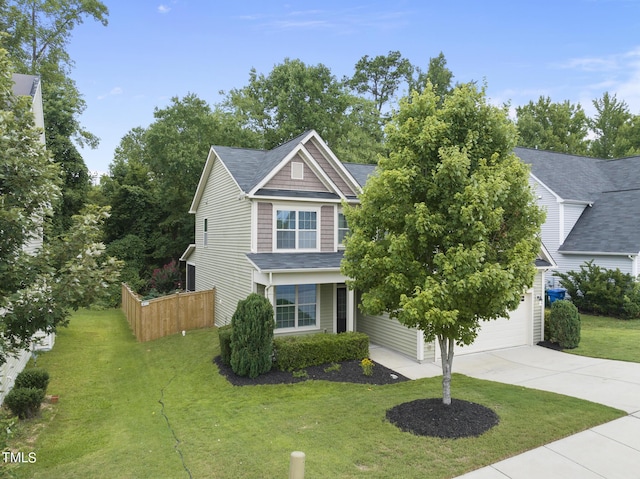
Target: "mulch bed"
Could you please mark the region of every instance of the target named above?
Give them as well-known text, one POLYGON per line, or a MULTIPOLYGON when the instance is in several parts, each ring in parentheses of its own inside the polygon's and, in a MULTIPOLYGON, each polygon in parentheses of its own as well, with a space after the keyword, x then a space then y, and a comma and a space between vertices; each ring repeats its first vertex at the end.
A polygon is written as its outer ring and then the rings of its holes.
POLYGON ((558 343, 554 343, 549 341, 541 341, 536 344, 540 346, 558 351, 563 351, 563 349, 558 343))
POLYGON ((416 400, 398 405, 388 410, 386 416, 388 420, 402 430, 416 435, 443 438, 451 438, 474 437, 481 435, 499 423, 499 416, 492 410, 482 405, 462 400, 452 399, 450 406, 444 405, 441 398, 429 398, 416 400))
MULTIPOLYGON (((443 405, 441 397, 440 398, 422 399, 404 403, 387 410, 386 416, 388 420, 402 430, 418 435, 442 438, 458 438, 479 436, 499 423, 498 415, 487 407, 474 403, 453 399, 450 406, 443 405)), ((338 370, 333 369, 331 364, 316 366, 305 368, 306 378, 290 372, 276 370, 276 369, 252 379, 238 376, 232 371, 231 367, 222 363, 219 355, 213 360, 222 375, 234 386, 289 384, 312 380, 322 380, 363 384, 381 385, 392 384, 410 380, 400 374, 379 364, 375 363, 372 376, 364 376, 359 360, 341 362, 338 370)))
POLYGON ((373 372, 371 376, 364 375, 360 362, 356 360, 341 362, 339 370, 332 370, 332 363, 304 368, 306 372, 306 377, 299 377, 299 372, 295 373, 274 369, 255 378, 237 376, 232 370, 230 366, 222 363, 220 356, 215 356, 214 361, 223 376, 234 386, 241 386, 296 383, 311 380, 324 380, 328 381, 380 385, 392 384, 410 380, 400 374, 374 362, 373 372))

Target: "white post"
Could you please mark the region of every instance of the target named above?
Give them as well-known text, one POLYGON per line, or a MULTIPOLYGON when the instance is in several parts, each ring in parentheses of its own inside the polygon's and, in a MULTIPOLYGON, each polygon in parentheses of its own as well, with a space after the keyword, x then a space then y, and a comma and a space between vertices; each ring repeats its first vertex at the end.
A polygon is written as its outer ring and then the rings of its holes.
POLYGON ((300 451, 293 451, 290 456, 290 460, 289 479, 304 479, 305 461, 305 453, 300 451))

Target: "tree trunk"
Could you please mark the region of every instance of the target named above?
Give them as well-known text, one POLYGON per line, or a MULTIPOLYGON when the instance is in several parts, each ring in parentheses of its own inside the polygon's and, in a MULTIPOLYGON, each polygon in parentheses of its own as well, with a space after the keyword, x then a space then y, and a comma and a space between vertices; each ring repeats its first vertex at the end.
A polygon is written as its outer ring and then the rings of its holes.
POLYGON ((454 352, 454 342, 453 338, 447 338, 439 334, 438 339, 440 346, 442 358, 441 357, 443 376, 442 382, 443 394, 443 404, 447 405, 451 405, 451 379, 452 367, 454 352))

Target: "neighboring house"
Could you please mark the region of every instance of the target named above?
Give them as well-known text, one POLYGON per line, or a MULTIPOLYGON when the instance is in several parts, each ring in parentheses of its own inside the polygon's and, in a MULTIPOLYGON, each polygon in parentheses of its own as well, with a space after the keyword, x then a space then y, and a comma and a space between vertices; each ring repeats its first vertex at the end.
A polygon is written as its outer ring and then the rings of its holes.
MULTIPOLYGON (((13 387, 16 375, 24 369, 33 352, 50 350, 53 346, 55 339, 55 334, 36 333, 31 349, 20 351, 16 356, 7 356, 7 362, 0 367, 0 405, 5 396, 13 387)), ((19 74, 13 74, 12 78, 14 82, 12 92, 14 96, 27 96, 32 98, 32 104, 31 108, 34 115, 35 126, 41 129, 40 141, 45 145, 44 118, 40 78, 38 76, 19 74)), ((39 228, 23 246, 24 251, 34 255, 43 243, 43 228, 39 228)))
MULTIPOLYGON (((640 156, 611 160, 605 160, 525 148, 516 148, 515 152, 523 161, 531 166, 530 182, 533 186, 540 205, 546 208, 547 217, 542 229, 542 239, 558 266, 559 272, 579 271, 581 265, 590 260, 595 264, 608 269, 619 269, 636 277, 640 272, 640 156)), ((559 287, 559 278, 548 275, 548 287, 559 287)))
MULTIPOLYGON (((357 307, 359 297, 346 287, 340 264, 343 254, 343 240, 348 230, 341 208, 342 202, 357 204, 359 193, 376 166, 340 162, 316 132, 309 131, 274 149, 267 151, 215 146, 211 148, 190 209, 195 216, 195 244, 189 245, 181 259, 187 264, 186 285, 188 290, 216 289, 215 317, 217 326, 229 323, 239 301, 254 292, 266 296, 274 305, 276 325, 275 334, 337 333, 347 331, 360 331, 369 335, 371 342, 397 350, 419 361, 434 361, 438 354, 433 343, 425 343, 422 332, 408 328, 389 318, 363 315, 357 307)), ((487 322, 474 345, 461 349, 462 353, 536 343, 543 338, 543 314, 544 272, 554 264, 552 258, 543 250, 537 263, 538 271, 533 289, 523 293, 522 304, 509 321, 501 320, 487 322)))

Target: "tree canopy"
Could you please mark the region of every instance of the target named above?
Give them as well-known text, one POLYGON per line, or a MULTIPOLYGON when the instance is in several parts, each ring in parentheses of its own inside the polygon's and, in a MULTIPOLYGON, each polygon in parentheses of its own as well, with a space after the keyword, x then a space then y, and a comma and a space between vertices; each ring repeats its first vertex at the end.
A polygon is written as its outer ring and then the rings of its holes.
POLYGON ((117 279, 120 264, 112 258, 104 258, 104 245, 100 242, 102 222, 108 214, 105 209, 93 208, 73 217, 72 227, 62 236, 50 235, 53 206, 59 198, 62 181, 59 165, 53 162, 40 139, 41 131, 35 127, 30 97, 15 98, 12 94, 12 74, 14 70, 5 50, 0 48, 0 124, 3 130, 0 139, 0 285, 0 364, 15 350, 28 348, 36 331, 52 332, 65 323, 70 310, 89 305, 100 298, 108 285, 117 279))
POLYGON ((473 343, 482 321, 505 317, 519 306, 522 290, 532 285, 535 272, 534 261, 540 249, 539 229, 544 217, 528 185, 528 168, 512 153, 518 134, 504 109, 487 104, 484 90, 470 84, 457 85, 439 107, 439 96, 429 83, 422 94, 415 93, 401 101, 399 110, 386 129, 389 155, 380 160, 377 173, 365 185, 359 207, 344 206, 350 228, 342 268, 350 287, 362 291, 362 309, 371 314, 388 313, 405 325, 423 330, 426 341, 438 340, 443 356, 443 402, 450 404, 450 383, 454 344, 463 345, 473 343))

